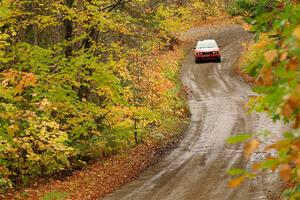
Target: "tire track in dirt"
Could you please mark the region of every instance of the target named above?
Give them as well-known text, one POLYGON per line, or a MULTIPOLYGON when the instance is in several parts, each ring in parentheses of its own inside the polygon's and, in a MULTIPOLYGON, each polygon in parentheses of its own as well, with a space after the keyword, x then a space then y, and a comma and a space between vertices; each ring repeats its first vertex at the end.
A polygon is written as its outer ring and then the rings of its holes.
MULTIPOLYGON (((270 191, 278 191, 280 184, 274 184, 278 177, 271 175, 244 183, 241 187, 234 189, 227 189, 227 183, 230 178, 225 172, 232 167, 249 167, 250 165, 243 157, 243 145, 228 145, 225 141, 228 136, 246 132, 252 132, 267 129, 277 133, 286 128, 281 124, 273 124, 271 120, 263 114, 247 114, 244 105, 248 99, 253 94, 249 86, 231 75, 231 71, 242 52, 241 42, 249 40, 252 36, 237 25, 228 26, 193 28, 182 35, 190 40, 215 39, 222 47, 223 63, 210 63, 194 64, 192 50, 183 63, 181 77, 183 84, 191 89, 192 93, 188 101, 191 113, 191 123, 186 132, 186 136, 177 148, 171 152, 160 162, 147 170, 136 180, 128 184, 105 198, 105 200, 207 200, 243 200, 274 199, 279 193, 270 191)), ((265 156, 265 153, 261 152, 251 157, 250 163, 265 156)), ((272 139, 264 141, 268 144, 272 139)))

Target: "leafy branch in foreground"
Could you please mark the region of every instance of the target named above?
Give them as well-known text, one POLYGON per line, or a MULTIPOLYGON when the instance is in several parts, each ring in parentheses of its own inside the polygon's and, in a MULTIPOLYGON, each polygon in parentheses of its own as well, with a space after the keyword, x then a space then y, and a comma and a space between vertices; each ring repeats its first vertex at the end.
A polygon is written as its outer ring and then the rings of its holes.
POLYGON ((291 183, 295 189, 290 189, 284 194, 288 194, 289 198, 294 199, 299 195, 298 185, 300 178, 300 153, 300 137, 299 133, 300 121, 300 85, 299 81, 300 55, 300 4, 296 1, 267 1, 256 1, 255 8, 251 15, 244 15, 251 18, 246 19, 252 24, 252 29, 256 34, 256 43, 250 47, 250 53, 242 59, 245 66, 244 71, 256 79, 256 85, 253 90, 260 95, 251 98, 249 105, 251 109, 260 112, 267 112, 275 120, 282 120, 293 125, 293 130, 283 133, 284 138, 279 140, 265 149, 267 151, 272 150, 278 153, 265 158, 265 161, 258 163, 253 166, 254 171, 263 170, 261 171, 269 170, 273 171, 278 170, 282 179, 291 183))

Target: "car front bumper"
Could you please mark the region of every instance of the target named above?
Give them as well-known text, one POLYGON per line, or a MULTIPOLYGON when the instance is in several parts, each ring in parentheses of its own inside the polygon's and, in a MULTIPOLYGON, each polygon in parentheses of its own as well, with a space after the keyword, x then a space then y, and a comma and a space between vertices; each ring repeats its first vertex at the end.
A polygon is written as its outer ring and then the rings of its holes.
POLYGON ((219 59, 220 58, 220 54, 215 54, 213 55, 195 55, 196 60, 197 59, 206 60, 215 59, 219 59))

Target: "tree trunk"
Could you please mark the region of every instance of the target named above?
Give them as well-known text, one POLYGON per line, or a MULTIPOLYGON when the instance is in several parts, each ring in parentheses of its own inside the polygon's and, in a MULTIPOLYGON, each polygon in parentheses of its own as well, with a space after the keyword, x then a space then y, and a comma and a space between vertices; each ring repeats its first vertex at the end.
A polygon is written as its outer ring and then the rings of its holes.
MULTIPOLYGON (((70 41, 72 40, 73 34, 73 24, 72 20, 66 19, 64 21, 65 36, 65 40, 70 41)), ((72 49, 73 51, 72 45, 67 45, 65 50, 65 54, 67 58, 68 57, 72 55, 72 49)), ((72 8, 74 1, 75 0, 65 0, 65 3, 67 7, 72 8)))
POLYGON ((138 119, 134 119, 134 133, 135 145, 139 144, 138 143, 138 132, 137 127, 138 119))
POLYGON ((91 48, 92 44, 92 41, 96 41, 97 40, 96 35, 97 35, 96 32, 97 34, 96 28, 92 27, 89 31, 89 37, 85 39, 84 45, 84 49, 87 50, 90 48, 91 48))

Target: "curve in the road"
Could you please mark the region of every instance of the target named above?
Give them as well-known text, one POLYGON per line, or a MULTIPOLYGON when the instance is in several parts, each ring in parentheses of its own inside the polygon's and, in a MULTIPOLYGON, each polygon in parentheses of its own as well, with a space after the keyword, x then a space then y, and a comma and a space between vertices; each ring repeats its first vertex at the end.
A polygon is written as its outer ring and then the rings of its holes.
MULTIPOLYGON (((273 175, 263 179, 258 179, 246 182, 241 187, 234 189, 228 189, 227 184, 230 177, 226 175, 226 170, 235 167, 248 167, 249 163, 243 157, 243 145, 227 145, 225 141, 228 136, 246 132, 254 132, 266 129, 278 133, 285 127, 281 124, 273 124, 269 118, 262 114, 247 114, 244 106, 250 95, 253 95, 249 86, 238 79, 231 74, 232 68, 236 63, 242 52, 241 42, 249 40, 252 36, 237 25, 216 27, 194 28, 183 34, 184 37, 194 40, 213 38, 222 46, 222 53, 223 59, 222 63, 210 63, 194 64, 192 50, 183 63, 181 74, 182 83, 192 89, 192 94, 188 99, 191 115, 191 123, 186 132, 186 136, 177 148, 171 152, 160 162, 141 174, 139 178, 113 193, 104 199, 111 200, 223 200, 274 199, 278 194, 277 188, 279 184, 273 184, 278 180, 273 175)), ((264 156, 264 153, 259 153, 250 159, 250 163, 264 156)))

